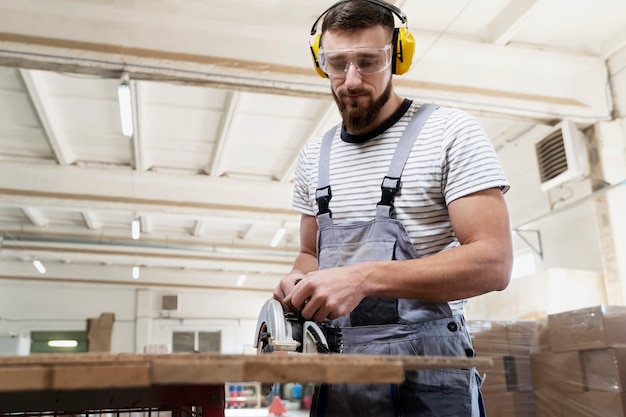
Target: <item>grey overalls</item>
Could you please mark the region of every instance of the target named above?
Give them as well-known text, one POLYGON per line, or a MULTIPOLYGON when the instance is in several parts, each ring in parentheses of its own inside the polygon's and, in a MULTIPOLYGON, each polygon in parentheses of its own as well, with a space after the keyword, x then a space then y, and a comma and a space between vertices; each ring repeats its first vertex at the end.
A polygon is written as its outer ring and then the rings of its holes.
MULTIPOLYGON (((400 139, 387 174, 382 183, 382 197, 377 206, 376 218, 372 221, 334 225, 329 207, 331 196, 329 176, 330 152, 336 127, 330 130, 322 139, 316 196, 318 207, 317 255, 320 269, 347 265, 374 260, 403 260, 417 258, 418 254, 402 224, 393 218, 393 200, 400 186, 400 178, 410 151, 426 120, 436 107, 432 105, 422 105, 410 122, 400 139)), ((412 299, 398 299, 366 297, 352 313, 334 321, 341 328, 345 354, 386 354, 454 356, 466 357, 474 354, 463 317, 453 315, 448 303, 428 302, 412 299)), ((311 416, 320 417, 382 417, 393 416, 436 417, 445 416, 464 417, 479 417, 478 384, 474 369, 447 369, 439 370, 409 371, 405 373, 405 382, 400 385, 378 384, 352 384, 322 385, 316 388, 311 416)))

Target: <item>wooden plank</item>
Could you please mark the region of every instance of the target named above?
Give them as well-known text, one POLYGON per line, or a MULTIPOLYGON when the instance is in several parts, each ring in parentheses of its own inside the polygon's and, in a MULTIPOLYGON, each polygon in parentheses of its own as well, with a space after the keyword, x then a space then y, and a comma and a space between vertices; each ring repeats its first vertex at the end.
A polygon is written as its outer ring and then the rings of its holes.
POLYGON ((277 361, 271 364, 252 361, 248 361, 243 368, 244 379, 241 381, 253 381, 265 383, 307 382, 329 382, 328 367, 322 367, 315 363, 289 363, 285 361, 277 361))
POLYGON ((330 383, 353 383, 358 382, 401 383, 404 377, 402 364, 400 360, 391 361, 377 357, 360 355, 316 355, 270 355, 252 356, 245 358, 244 371, 244 381, 255 381, 268 383, 277 382, 307 382, 330 383))
POLYGON ((201 354, 88 354, 69 355, 35 355, 23 357, 0 357, 0 391, 55 389, 63 390, 138 387, 175 384, 195 385, 202 384, 221 384, 225 382, 252 381, 266 383, 291 382, 358 383, 358 382, 401 383, 405 371, 412 370, 454 368, 464 368, 490 366, 492 362, 490 358, 463 358, 420 356, 390 356, 333 354, 329 355, 309 354, 239 355, 201 354), (24 376, 14 388, 14 375, 22 372, 24 376))
POLYGON ((26 356, 0 356, 0 367, 7 365, 24 365, 28 364, 35 365, 60 364, 111 363, 127 363, 131 362, 138 363, 147 363, 157 357, 162 356, 170 357, 171 355, 120 354, 102 353, 75 353, 73 354, 34 354, 26 356))
POLYGON ((75 389, 128 388, 147 387, 151 386, 150 369, 150 365, 123 364, 115 365, 107 364, 103 365, 93 364, 87 364, 83 365, 64 365, 53 366, 52 379, 52 389, 75 389))
POLYGON ((183 361, 180 359, 157 359, 152 362, 152 383, 157 385, 166 384, 210 384, 230 382, 244 381, 243 369, 241 360, 229 358, 217 359, 197 359, 189 357, 187 361, 183 361))
POLYGON ((329 374, 327 382, 332 383, 394 383, 398 384, 404 382, 404 372, 401 361, 381 363, 374 363, 358 366, 340 363, 335 366, 328 369, 329 374))
POLYGON ((43 366, 32 366, 22 366, 0 367, 0 392, 8 391, 45 390, 51 388, 51 372, 50 368, 43 366))

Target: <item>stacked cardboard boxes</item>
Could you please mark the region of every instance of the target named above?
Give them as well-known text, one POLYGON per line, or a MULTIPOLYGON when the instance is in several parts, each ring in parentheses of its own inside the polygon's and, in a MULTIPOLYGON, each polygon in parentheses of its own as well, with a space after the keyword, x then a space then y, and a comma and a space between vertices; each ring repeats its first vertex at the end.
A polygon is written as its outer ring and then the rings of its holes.
POLYGON ((483 395, 487 416, 492 417, 535 417, 534 400, 530 367, 530 352, 535 333, 535 321, 477 321, 468 321, 468 328, 472 337, 472 343, 478 357, 490 357, 493 361, 493 366, 478 369, 479 373, 485 378, 481 389, 483 395))
POLYGON ((538 322, 536 342, 530 355, 533 387, 537 417, 626 417, 626 306, 598 306, 549 315, 545 321, 538 322))

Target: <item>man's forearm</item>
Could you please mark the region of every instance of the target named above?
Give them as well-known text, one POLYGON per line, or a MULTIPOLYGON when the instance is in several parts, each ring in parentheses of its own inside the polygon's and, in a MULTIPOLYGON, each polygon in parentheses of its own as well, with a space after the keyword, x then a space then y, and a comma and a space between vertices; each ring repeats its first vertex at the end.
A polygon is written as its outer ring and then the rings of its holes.
POLYGON ((318 261, 316 256, 310 253, 304 252, 300 252, 293 264, 292 272, 298 272, 304 274, 314 271, 318 270, 318 261))

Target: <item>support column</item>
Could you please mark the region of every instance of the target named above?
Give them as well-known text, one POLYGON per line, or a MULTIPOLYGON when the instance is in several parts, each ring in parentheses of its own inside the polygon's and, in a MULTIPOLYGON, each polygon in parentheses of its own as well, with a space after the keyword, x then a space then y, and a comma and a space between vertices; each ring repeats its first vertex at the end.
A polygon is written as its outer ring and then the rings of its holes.
POLYGON ((152 318, 151 314, 152 308, 152 302, 151 291, 147 289, 137 289, 136 294, 135 331, 135 353, 143 353, 145 346, 150 343, 152 336, 152 318))
POLYGON ((614 206, 620 204, 620 200, 614 196, 623 192, 623 182, 626 177, 626 162, 624 158, 625 140, 626 136, 619 121, 610 122, 597 124, 591 137, 591 149, 595 151, 591 153, 590 164, 593 191, 599 191, 606 187, 613 188, 593 199, 596 216, 596 222, 600 246, 604 278, 608 303, 614 305, 621 305, 626 304, 626 270, 623 270, 625 262, 619 260, 619 254, 625 253, 617 248, 626 246, 625 230, 623 230, 626 225, 620 224, 619 213, 624 210, 614 206))

